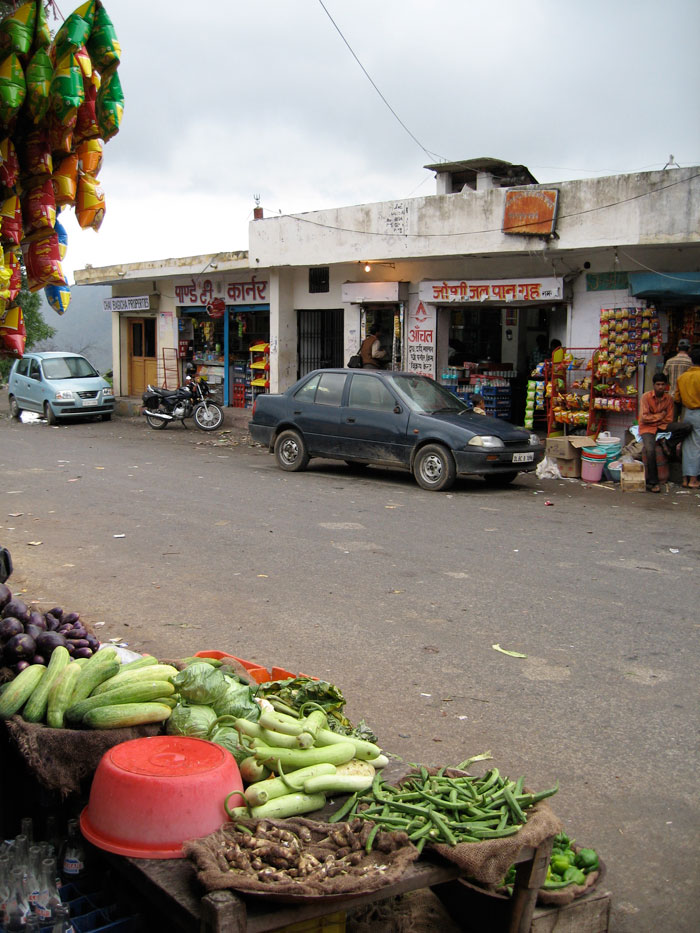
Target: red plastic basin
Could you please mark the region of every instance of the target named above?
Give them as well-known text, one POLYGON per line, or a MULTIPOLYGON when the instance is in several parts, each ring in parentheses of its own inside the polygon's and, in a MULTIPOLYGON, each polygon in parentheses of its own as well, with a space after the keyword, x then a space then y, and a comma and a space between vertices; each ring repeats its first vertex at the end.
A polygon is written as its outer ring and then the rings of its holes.
MULTIPOLYGON (((218 829, 228 818, 224 809, 224 800, 231 791, 244 789, 238 767, 230 752, 218 745, 201 739, 176 736, 154 736, 135 739, 116 745, 105 753, 96 769, 87 806, 82 812, 80 820, 81 831, 87 840, 100 848, 125 856, 156 859, 182 858, 182 844, 186 839, 203 837, 218 829)), ((232 798, 230 805, 236 806, 236 798, 232 798)))

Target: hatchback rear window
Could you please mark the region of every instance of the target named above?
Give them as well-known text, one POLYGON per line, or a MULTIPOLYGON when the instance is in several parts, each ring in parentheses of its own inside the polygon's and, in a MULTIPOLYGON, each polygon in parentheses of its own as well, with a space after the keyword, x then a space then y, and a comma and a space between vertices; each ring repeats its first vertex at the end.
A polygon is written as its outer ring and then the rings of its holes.
POLYGON ((50 379, 63 379, 95 377, 100 375, 89 362, 83 357, 77 356, 70 356, 45 359, 43 362, 43 369, 45 378, 50 379))

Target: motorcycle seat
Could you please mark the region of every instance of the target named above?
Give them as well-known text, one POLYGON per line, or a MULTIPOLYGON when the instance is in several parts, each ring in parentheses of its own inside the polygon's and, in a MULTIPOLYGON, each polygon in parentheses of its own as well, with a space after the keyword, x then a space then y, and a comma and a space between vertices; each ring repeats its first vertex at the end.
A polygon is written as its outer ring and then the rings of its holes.
POLYGON ((148 390, 146 394, 159 396, 164 398, 178 395, 179 390, 167 389, 157 387, 149 385, 148 390))

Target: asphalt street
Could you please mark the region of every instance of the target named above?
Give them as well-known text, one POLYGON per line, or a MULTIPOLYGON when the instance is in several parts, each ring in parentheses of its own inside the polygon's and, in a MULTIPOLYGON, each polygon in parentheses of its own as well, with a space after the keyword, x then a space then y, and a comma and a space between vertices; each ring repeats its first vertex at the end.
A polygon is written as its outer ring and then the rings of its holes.
POLYGON ((117 638, 136 650, 173 658, 209 648, 329 679, 343 690, 351 720, 367 719, 384 747, 413 763, 452 764, 489 749, 499 770, 538 790, 561 783, 551 803, 569 835, 599 851, 607 866, 606 886, 613 894, 612 930, 618 933, 694 932, 700 907, 697 778, 700 495, 678 489, 656 496, 523 476, 508 490, 488 489, 477 480, 460 482, 448 493, 423 492, 408 475, 376 469, 356 476, 342 464, 314 460, 305 473, 286 474, 228 420, 228 431, 211 435, 177 425, 156 433, 138 418, 50 427, 43 422, 17 423, 8 418, 4 392, 0 404, 0 543, 10 547, 16 569, 10 584, 44 609, 60 604, 80 613, 102 640, 117 638), (527 655, 520 659, 499 652, 494 645, 527 655))

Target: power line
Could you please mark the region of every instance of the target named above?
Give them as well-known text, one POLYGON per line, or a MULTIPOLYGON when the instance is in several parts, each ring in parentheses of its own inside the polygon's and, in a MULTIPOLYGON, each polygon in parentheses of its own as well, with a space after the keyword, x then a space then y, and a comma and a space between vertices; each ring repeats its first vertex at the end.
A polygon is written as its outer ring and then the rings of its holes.
POLYGON ((440 160, 446 161, 445 157, 439 155, 428 150, 416 137, 401 119, 382 93, 352 48, 328 10, 324 4, 323 0, 319 0, 319 3, 355 60, 383 102, 399 123, 412 139, 429 157, 440 160))

